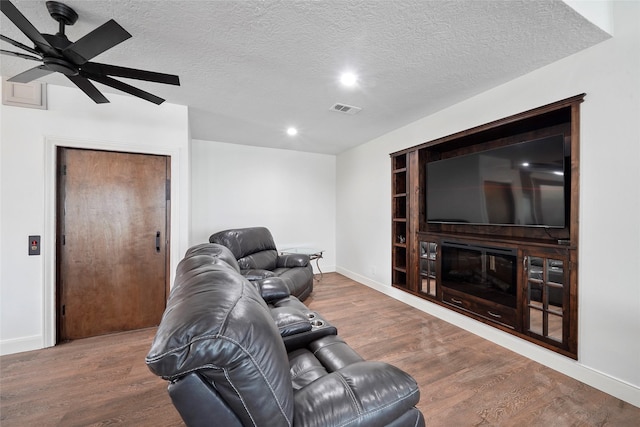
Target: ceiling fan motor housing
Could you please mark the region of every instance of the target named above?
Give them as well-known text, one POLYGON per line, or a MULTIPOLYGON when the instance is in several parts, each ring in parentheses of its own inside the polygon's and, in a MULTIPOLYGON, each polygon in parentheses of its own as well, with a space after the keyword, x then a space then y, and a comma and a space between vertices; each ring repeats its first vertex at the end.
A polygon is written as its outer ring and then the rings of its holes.
MULTIPOLYGON (((52 18, 61 24, 61 29, 63 29, 63 25, 72 25, 76 22, 78 18, 78 14, 70 7, 62 3, 54 1, 47 1, 46 6, 52 18)), ((64 30, 60 31, 64 34, 64 30)))
POLYGON ((75 76, 79 74, 78 67, 68 61, 59 58, 51 57, 44 57, 43 61, 47 69, 57 72, 59 72, 67 76, 75 76))

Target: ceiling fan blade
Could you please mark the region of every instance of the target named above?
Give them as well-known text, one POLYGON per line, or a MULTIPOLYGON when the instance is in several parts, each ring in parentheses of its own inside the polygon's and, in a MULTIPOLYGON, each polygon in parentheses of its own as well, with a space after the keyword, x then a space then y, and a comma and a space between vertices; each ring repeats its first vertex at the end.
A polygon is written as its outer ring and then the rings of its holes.
POLYGON ((32 68, 13 77, 7 80, 11 82, 22 83, 28 83, 32 81, 45 76, 53 72, 53 71, 47 69, 44 65, 32 68))
POLYGON ((0 48, 0 53, 7 55, 19 57, 24 59, 28 59, 38 61, 42 61, 42 59, 34 56, 18 52, 9 51, 1 49, 0 48))
POLYGON ((71 60, 77 65, 83 64, 96 56, 133 36, 112 19, 94 30, 62 50, 63 55, 71 60))
POLYGON ((89 80, 85 77, 78 75, 74 76, 67 76, 74 84, 93 100, 96 104, 109 103, 109 101, 89 80))
POLYGON ((36 55, 41 55, 41 53, 34 49, 21 43, 0 34, 0 39, 13 45, 16 47, 23 49, 27 51, 36 55))
POLYGON ((83 72, 82 74, 87 78, 122 91, 143 99, 153 103, 159 105, 165 101, 164 99, 156 96, 152 94, 140 89, 119 81, 107 76, 87 73, 83 72))
POLYGON ((92 62, 88 62, 81 66, 82 70, 93 74, 97 74, 121 77, 134 79, 180 86, 179 76, 143 70, 129 68, 111 65, 92 62))
POLYGON ((51 46, 40 33, 9 0, 0 0, 0 8, 3 13, 45 54, 58 57, 56 49, 51 46))

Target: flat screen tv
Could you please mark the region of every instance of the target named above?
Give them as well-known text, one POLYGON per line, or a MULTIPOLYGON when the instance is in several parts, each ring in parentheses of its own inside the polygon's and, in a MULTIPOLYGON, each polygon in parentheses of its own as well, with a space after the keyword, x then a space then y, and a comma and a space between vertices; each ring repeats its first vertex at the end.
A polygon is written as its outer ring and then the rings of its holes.
POLYGON ((564 138, 561 134, 492 149, 426 163, 426 209, 427 223, 489 225, 564 228, 567 219, 568 183, 564 138))

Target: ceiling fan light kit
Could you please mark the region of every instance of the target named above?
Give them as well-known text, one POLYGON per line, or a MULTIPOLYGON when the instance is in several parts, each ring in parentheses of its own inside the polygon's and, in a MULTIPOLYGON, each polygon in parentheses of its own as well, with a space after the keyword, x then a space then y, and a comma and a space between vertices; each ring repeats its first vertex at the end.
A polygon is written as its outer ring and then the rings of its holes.
POLYGON ((145 91, 110 77, 114 76, 180 86, 179 77, 174 75, 92 62, 90 60, 100 54, 126 40, 132 36, 113 19, 92 31, 75 42, 71 42, 65 34, 65 26, 74 24, 78 18, 77 13, 67 5, 54 1, 47 1, 46 5, 51 17, 59 23, 58 33, 54 35, 40 33, 9 0, 0 0, 0 9, 34 45, 33 48, 0 34, 1 40, 25 51, 30 54, 0 49, 0 53, 43 63, 9 79, 10 82, 27 83, 55 72, 63 74, 96 103, 109 103, 108 99, 92 84, 91 80, 159 105, 164 99, 145 91))

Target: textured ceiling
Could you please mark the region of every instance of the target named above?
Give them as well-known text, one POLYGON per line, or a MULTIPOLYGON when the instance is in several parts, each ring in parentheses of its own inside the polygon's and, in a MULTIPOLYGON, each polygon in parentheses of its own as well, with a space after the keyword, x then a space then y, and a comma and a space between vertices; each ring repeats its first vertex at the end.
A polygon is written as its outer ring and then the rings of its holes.
MULTIPOLYGON (((81 16, 75 25, 67 28, 67 35, 73 42, 112 17, 134 37, 99 56, 94 61, 180 75, 181 87, 141 82, 132 83, 177 104, 188 105, 192 138, 198 139, 336 154, 429 114, 605 40, 610 36, 560 1, 537 0, 477 1, 372 0, 264 1, 139 1, 129 0, 95 1, 65 0, 81 16), (359 74, 359 86, 347 90, 338 83, 339 74, 346 69, 359 74), (346 115, 329 110, 337 102, 363 108, 357 115, 346 115), (287 126, 296 126, 300 132, 294 139, 284 133, 287 126)), ((48 15, 44 1, 12 0, 15 5, 41 32, 56 33, 58 24, 48 15)), ((2 55, 1 75, 9 77, 34 66, 32 62, 2 55)), ((3 14, 0 24, 2 35, 31 44, 3 14)), ((50 75, 42 81, 71 86, 61 75, 50 75)), ((107 95, 113 90, 97 84, 107 95)), ((4 42, 2 49, 17 50, 4 42)))

